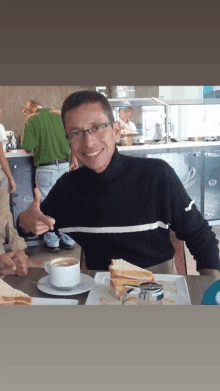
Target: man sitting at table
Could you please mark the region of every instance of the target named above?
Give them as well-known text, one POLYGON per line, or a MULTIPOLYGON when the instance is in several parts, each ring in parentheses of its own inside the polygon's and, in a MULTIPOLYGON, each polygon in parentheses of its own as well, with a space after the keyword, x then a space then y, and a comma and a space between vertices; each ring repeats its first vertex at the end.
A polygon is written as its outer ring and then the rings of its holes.
POLYGON ((82 166, 78 170, 64 174, 56 183, 44 201, 40 205, 40 195, 39 190, 35 188, 35 197, 31 206, 19 215, 18 224, 19 233, 24 235, 31 232, 35 235, 40 235, 49 230, 66 228, 76 242, 83 248, 86 259, 86 265, 87 269, 107 270, 112 259, 123 259, 129 262, 157 273, 176 273, 173 259, 174 249, 170 239, 170 229, 175 232, 178 239, 185 241, 197 264, 197 270, 202 274, 219 276, 219 257, 218 242, 208 223, 196 208, 194 201, 190 199, 175 171, 164 161, 160 159, 144 158, 125 156, 119 153, 116 147, 116 143, 120 136, 120 123, 114 120, 112 110, 108 101, 103 95, 94 91, 81 91, 74 93, 67 97, 63 104, 62 111, 62 119, 70 145, 72 151, 82 166))

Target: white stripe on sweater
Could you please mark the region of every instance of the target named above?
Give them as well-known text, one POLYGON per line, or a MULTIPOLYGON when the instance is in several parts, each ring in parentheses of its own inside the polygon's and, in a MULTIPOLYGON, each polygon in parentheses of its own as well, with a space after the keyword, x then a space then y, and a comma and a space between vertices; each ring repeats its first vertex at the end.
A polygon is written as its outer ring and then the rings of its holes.
POLYGON ((192 205, 196 203, 192 200, 189 205, 189 206, 185 208, 185 211, 188 211, 192 209, 192 205))
POLYGON ((71 227, 60 229, 58 231, 67 233, 74 232, 95 233, 125 233, 138 232, 152 230, 156 229, 159 227, 166 229, 169 229, 169 224, 165 224, 160 221, 156 221, 158 222, 148 224, 132 226, 114 227, 71 227))

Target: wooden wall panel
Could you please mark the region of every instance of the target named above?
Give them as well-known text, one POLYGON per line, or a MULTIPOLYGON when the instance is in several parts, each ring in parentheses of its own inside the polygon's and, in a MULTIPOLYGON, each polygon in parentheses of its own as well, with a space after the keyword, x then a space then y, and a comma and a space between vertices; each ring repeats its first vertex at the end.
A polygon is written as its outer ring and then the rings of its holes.
POLYGON ((20 143, 20 137, 24 128, 25 122, 25 116, 22 111, 22 109, 26 102, 30 99, 38 101, 42 104, 43 107, 48 107, 54 109, 61 109, 63 102, 67 96, 75 91, 86 89, 95 89, 95 86, 0 86, 0 107, 3 111, 2 113, 1 122, 4 126, 6 130, 10 130, 14 131, 19 145, 20 143))
POLYGON ((159 86, 135 86, 135 98, 153 98, 151 97, 159 98, 159 86))
MULTIPOLYGON (((20 146, 20 137, 24 129, 25 121, 25 117, 22 111, 22 109, 28 99, 32 99, 40 102, 43 107, 48 107, 54 109, 61 109, 63 102, 68 95, 75 91, 79 90, 88 89, 93 90, 96 86, 0 86, 0 108, 2 108, 3 112, 1 119, 1 123, 4 125, 6 130, 11 130, 15 132, 15 136, 20 146)), ((158 97, 159 93, 159 87, 155 86, 135 86, 135 97, 158 97)))
MULTIPOLYGON (((159 86, 134 86, 135 90, 135 98, 153 98, 151 97, 159 98, 159 86)), ((110 98, 114 97, 112 95, 112 86, 108 86, 110 87, 107 87, 108 97, 110 98), (110 90, 110 94, 109 92, 110 90)), ((124 100, 123 97, 122 100, 124 100)))

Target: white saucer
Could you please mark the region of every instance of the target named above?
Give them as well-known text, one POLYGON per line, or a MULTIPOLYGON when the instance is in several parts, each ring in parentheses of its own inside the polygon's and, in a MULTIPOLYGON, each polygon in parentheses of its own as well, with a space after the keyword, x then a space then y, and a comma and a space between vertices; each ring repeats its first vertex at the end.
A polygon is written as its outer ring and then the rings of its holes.
POLYGON ((37 285, 38 289, 45 293, 53 295, 64 296, 68 296, 80 294, 88 291, 94 287, 95 283, 93 278, 87 275, 81 273, 81 283, 71 289, 65 290, 60 290, 51 285, 50 280, 50 276, 48 275, 44 277, 39 280, 37 285))

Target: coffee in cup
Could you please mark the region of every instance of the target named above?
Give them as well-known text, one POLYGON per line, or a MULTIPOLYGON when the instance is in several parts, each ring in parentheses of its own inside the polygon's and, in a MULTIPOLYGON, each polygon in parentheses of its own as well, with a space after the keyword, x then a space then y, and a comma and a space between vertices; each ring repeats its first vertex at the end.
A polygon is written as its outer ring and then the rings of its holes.
POLYGON ((45 268, 46 272, 50 275, 50 283, 55 287, 62 290, 67 290, 72 288, 80 283, 80 262, 78 259, 67 257, 61 257, 45 263, 45 268))
POLYGON ((75 260, 68 258, 65 259, 67 260, 63 259, 59 260, 54 262, 53 265, 59 267, 67 267, 72 266, 78 263, 78 260, 75 260))

